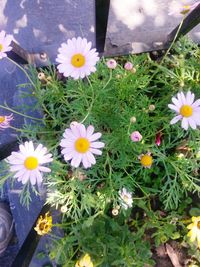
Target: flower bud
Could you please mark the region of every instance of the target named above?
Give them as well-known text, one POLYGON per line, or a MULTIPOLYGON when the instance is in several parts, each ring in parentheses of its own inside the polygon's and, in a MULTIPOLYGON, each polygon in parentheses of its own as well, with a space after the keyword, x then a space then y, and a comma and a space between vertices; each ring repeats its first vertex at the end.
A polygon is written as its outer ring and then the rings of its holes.
POLYGON ((137 122, 136 121, 136 116, 135 118, 134 116, 130 118, 130 122, 133 123, 137 122))
POLYGON ((112 214, 113 216, 117 216, 119 214, 119 210, 117 208, 113 208, 115 209, 112 209, 112 214))
POLYGON ((149 104, 149 111, 154 111, 155 109, 155 105, 151 104, 150 106, 149 104))
POLYGON ((133 74, 136 73, 136 68, 133 67, 131 70, 131 71, 133 74))
POLYGON ((131 133, 131 137, 130 135, 132 141, 135 142, 140 142, 142 139, 142 135, 137 131, 135 131, 131 133))
POLYGON ((113 59, 109 59, 106 63, 107 67, 110 69, 115 69, 117 66, 117 62, 113 59))
POLYGON ((133 64, 130 62, 126 62, 124 66, 124 69, 129 70, 129 71, 133 69, 133 64))
POLYGON ((39 72, 38 75, 38 79, 41 80, 46 80, 46 77, 44 73, 43 72, 39 72))
POLYGON ((60 210, 62 214, 63 213, 66 213, 67 211, 67 206, 61 206, 60 210))

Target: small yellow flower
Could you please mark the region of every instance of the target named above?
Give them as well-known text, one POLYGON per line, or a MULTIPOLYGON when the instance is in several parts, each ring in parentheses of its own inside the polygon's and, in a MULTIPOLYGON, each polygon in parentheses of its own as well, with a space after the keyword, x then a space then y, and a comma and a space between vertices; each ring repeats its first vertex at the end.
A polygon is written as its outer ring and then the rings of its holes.
POLYGON ((37 220, 36 227, 34 229, 38 234, 39 235, 43 236, 44 235, 51 231, 52 225, 52 216, 49 216, 49 212, 45 213, 44 218, 42 217, 44 216, 39 216, 41 217, 37 220))
POLYGON ((142 154, 138 157, 142 166, 146 168, 151 168, 151 167, 153 163, 153 159, 150 152, 149 152, 145 154, 142 154))
POLYGON ((187 236, 190 237, 190 241, 193 242, 197 239, 199 249, 200 247, 200 216, 196 217, 193 216, 192 219, 192 223, 187 226, 187 227, 190 231, 188 232, 187 236))
POLYGON ((85 254, 81 259, 77 261, 75 267, 94 267, 93 262, 92 263, 91 258, 89 254, 85 254))

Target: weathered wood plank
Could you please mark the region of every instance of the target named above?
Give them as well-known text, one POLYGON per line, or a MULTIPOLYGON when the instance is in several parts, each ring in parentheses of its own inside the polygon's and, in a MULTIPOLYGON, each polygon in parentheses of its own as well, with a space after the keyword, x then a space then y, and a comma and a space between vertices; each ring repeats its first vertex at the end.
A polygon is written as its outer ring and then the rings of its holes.
MULTIPOLYGON (((180 6, 184 4, 182 1, 166 0, 165 1, 159 0, 140 0, 142 1, 134 0, 111 0, 110 5, 110 10, 108 22, 108 27, 105 52, 109 55, 133 53, 138 53, 160 49, 167 40, 167 36, 180 22, 183 16, 180 13, 180 6)), ((200 26, 198 26, 189 34, 193 40, 200 43, 200 26)), ((189 3, 191 4, 197 2, 197 0, 186 0, 184 3, 189 3)))
POLYGON ((200 23, 200 1, 198 5, 194 10, 193 9, 190 13, 185 19, 182 24, 180 24, 181 27, 179 32, 177 36, 177 33, 179 28, 179 24, 168 36, 168 42, 172 42, 176 36, 176 40, 177 39, 182 36, 187 34, 188 33, 195 27, 200 23))
POLYGON ((51 1, 53 0, 38 1, 0 0, 0 29, 3 29, 7 32, 14 35, 15 40, 25 49, 30 52, 37 53, 38 60, 40 60, 39 54, 42 52, 47 52, 51 61, 54 63, 58 48, 62 42, 64 42, 69 38, 80 36, 84 37, 91 41, 95 47, 95 0, 61 0, 51 1))

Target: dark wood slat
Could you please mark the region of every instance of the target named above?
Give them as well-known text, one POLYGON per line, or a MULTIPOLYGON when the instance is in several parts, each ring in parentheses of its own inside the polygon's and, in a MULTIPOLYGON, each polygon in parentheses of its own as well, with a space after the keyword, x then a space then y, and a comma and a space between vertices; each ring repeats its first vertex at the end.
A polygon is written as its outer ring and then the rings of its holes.
POLYGON ((8 57, 9 57, 13 60, 20 64, 27 64, 31 63, 31 57, 29 53, 19 45, 16 42, 12 41, 11 45, 13 49, 9 52, 8 53, 8 57))
POLYGON ((110 4, 110 0, 96 0, 95 3, 96 21, 96 45, 97 51, 101 53, 104 52, 105 41, 106 37, 107 27, 108 17, 110 4))
POLYGON ((24 49, 19 45, 16 42, 12 41, 11 45, 13 49, 9 52, 8 53, 8 57, 20 64, 32 64, 36 66, 37 67, 42 67, 48 65, 49 65, 48 57, 46 53, 45 52, 37 53, 30 53, 24 49))
POLYGON ((47 205, 44 205, 42 209, 36 220, 33 225, 24 242, 14 260, 11 266, 12 267, 28 267, 32 259, 34 253, 37 247, 39 241, 41 237, 37 233, 34 229, 35 226, 38 219, 41 215, 44 216, 44 214, 51 208, 47 205))

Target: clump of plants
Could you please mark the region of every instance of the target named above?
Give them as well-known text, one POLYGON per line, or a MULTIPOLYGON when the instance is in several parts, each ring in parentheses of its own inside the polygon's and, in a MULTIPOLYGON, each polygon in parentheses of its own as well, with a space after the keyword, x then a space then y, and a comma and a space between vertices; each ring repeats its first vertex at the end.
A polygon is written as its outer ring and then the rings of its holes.
MULTIPOLYGON (((90 267, 97 266, 135 267, 154 266, 153 251, 162 244, 175 240, 179 246, 186 249, 188 262, 199 265, 200 232, 199 179, 200 155, 200 72, 200 48, 186 38, 177 42, 159 62, 151 60, 148 54, 132 55, 111 59, 99 58, 95 49, 91 49, 92 44, 79 37, 68 41, 59 48, 57 58, 58 66, 39 71, 32 68, 29 77, 31 84, 29 95, 37 99, 35 109, 43 110, 43 118, 37 123, 25 124, 21 136, 28 141, 20 141, 19 152, 13 152, 6 160, 6 165, 10 170, 9 175, 12 180, 21 182, 23 186, 21 198, 23 204, 29 205, 30 197, 30 190, 37 192, 42 183, 46 186, 47 194, 46 203, 61 212, 61 222, 55 226, 62 228, 64 237, 55 239, 50 250, 50 257, 62 266, 90 267)), ((44 219, 40 218, 40 224, 35 227, 40 235, 49 233, 52 223, 48 213, 44 219), (40 229, 41 224, 43 228, 46 222, 46 229, 40 229)), ((10 126, 13 116, 8 118, 4 116, 0 117, 0 126, 10 126)))

